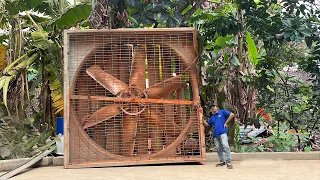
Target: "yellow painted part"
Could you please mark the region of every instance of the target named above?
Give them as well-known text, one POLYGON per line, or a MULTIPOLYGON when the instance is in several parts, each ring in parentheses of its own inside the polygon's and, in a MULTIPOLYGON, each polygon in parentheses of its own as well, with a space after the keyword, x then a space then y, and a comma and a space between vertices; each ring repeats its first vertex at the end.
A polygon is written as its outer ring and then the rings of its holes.
POLYGON ((1 45, 0 48, 0 70, 1 70, 5 69, 5 65, 6 53, 6 47, 1 45))
POLYGON ((146 74, 146 79, 149 79, 148 66, 148 59, 147 50, 147 46, 145 43, 144 46, 146 53, 145 66, 146 73, 145 76, 146 74))
POLYGON ((162 71, 162 62, 161 49, 160 45, 157 45, 159 49, 159 78, 161 82, 162 80, 162 74, 163 76, 162 71))

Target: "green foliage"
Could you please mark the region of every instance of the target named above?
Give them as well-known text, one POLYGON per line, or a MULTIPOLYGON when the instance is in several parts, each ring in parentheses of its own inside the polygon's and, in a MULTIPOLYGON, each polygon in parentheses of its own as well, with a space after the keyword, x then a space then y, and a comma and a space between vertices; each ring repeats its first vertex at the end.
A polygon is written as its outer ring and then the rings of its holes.
POLYGON ((111 0, 109 3, 115 10, 119 14, 114 14, 117 18, 113 24, 113 27, 178 27, 182 25, 186 19, 188 17, 200 6, 203 0, 193 3, 192 1, 184 0, 179 0, 171 1, 173 0, 155 1, 127 0, 111 0), (130 23, 127 22, 128 19, 130 23))
POLYGON ((235 131, 234 142, 234 151, 237 152, 241 152, 241 146, 239 138, 240 127, 238 123, 236 123, 235 131))
POLYGON ((19 14, 17 13, 22 12, 26 10, 30 10, 36 7, 41 4, 45 0, 5 0, 5 7, 9 12, 9 13, 13 15, 15 14, 19 14))
POLYGON ((17 158, 30 157, 36 154, 40 151, 41 147, 45 145, 50 140, 50 136, 52 133, 52 129, 45 129, 41 134, 35 127, 36 123, 33 118, 29 118, 22 122, 18 121, 16 117, 9 116, 5 116, 2 113, 1 118, 2 118, 0 126, 0 130, 1 144, 0 148, 2 151, 0 154, 0 159, 12 159, 17 158))
POLYGON ((269 148, 271 151, 276 152, 289 152, 296 151, 301 148, 298 147, 308 147, 309 137, 310 133, 304 132, 299 133, 291 132, 290 134, 290 130, 288 126, 284 123, 283 123, 278 127, 279 126, 274 127, 271 131, 271 136, 267 138, 267 143, 265 143, 266 148, 269 148), (300 140, 300 144, 297 138, 298 136, 300 140))
POLYGON ((258 52, 255 44, 249 32, 247 30, 246 35, 246 41, 248 45, 248 51, 250 59, 252 64, 255 65, 258 63, 258 52))
POLYGON ((79 22, 85 20, 89 17, 90 14, 92 9, 91 5, 83 4, 81 4, 74 7, 73 7, 59 17, 53 24, 57 25, 60 29, 69 28, 76 25, 79 22))
POLYGON ((42 1, 42 3, 35 7, 34 10, 34 11, 38 12, 43 13, 48 16, 49 16, 54 19, 60 17, 58 16, 62 14, 65 13, 60 11, 66 9, 67 9, 71 6, 70 5, 68 0, 44 0, 46 1, 42 1), (61 3, 64 8, 61 9, 61 3))
POLYGON ((47 148, 48 145, 44 145, 46 141, 50 141, 50 136, 54 133, 55 115, 61 115, 63 108, 62 63, 62 36, 63 28, 73 26, 79 22, 86 19, 89 15, 92 7, 84 4, 70 8, 68 2, 62 1, 48 0, 44 1, 22 1, 7 1, 5 8, 9 9, 1 16, 1 25, 9 36, 4 36, 3 44, 7 46, 11 51, 7 53, 9 62, 10 62, 0 75, 0 86, 3 102, 0 108, 0 159, 29 157, 42 150, 47 148), (34 9, 51 17, 40 17, 36 14, 17 15, 18 12, 34 9), (65 3, 65 7, 60 6, 61 2, 65 3), (19 7, 14 9, 8 6, 19 7), (64 9, 70 9, 64 13, 64 9), (20 45, 24 48, 18 49, 20 45), (49 10, 48 7, 55 7, 49 10), (54 108, 54 113, 50 111, 54 108))

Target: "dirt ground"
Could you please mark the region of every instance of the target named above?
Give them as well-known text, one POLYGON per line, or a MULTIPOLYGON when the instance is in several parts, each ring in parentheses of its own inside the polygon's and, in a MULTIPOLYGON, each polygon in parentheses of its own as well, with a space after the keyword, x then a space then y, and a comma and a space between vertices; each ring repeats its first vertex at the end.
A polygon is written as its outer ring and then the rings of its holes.
POLYGON ((233 162, 234 169, 230 170, 225 167, 215 167, 215 163, 209 162, 202 164, 173 164, 165 165, 143 166, 121 167, 95 168, 73 169, 64 169, 60 166, 52 167, 44 167, 28 170, 28 171, 14 177, 13 180, 32 180, 36 179, 51 180, 82 180, 97 179, 120 180, 149 180, 153 179, 160 180, 211 180, 215 179, 232 180, 320 180, 320 160, 300 161, 277 161, 255 160, 253 161, 243 161, 233 162))

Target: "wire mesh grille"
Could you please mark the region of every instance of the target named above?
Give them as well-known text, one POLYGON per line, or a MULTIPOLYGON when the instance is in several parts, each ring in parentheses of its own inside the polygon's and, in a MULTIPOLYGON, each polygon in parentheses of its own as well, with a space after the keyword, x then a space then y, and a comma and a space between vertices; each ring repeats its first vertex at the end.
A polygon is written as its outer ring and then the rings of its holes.
POLYGON ((131 31, 118 31, 79 32, 68 34, 68 67, 70 114, 69 126, 70 130, 69 145, 70 163, 87 163, 101 161, 116 161, 122 159, 134 159, 185 158, 192 156, 201 156, 199 120, 198 115, 198 109, 193 104, 198 95, 195 66, 196 54, 194 38, 194 31, 131 31))

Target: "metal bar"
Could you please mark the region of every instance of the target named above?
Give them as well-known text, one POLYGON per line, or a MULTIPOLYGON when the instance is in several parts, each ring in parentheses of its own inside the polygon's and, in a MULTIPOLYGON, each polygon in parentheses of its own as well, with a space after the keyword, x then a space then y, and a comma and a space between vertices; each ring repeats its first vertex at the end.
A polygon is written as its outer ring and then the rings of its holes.
POLYGON ((141 103, 146 103, 165 104, 169 104, 188 105, 192 105, 196 103, 193 101, 176 100, 158 99, 150 99, 132 98, 124 98, 112 97, 96 96, 92 96, 74 95, 70 95, 70 99, 75 100, 92 100, 103 101, 122 102, 141 103))
POLYGON ((66 30, 66 32, 71 34, 78 33, 118 33, 134 33, 134 34, 143 32, 145 34, 149 34, 162 33, 160 34, 173 32, 177 33, 178 32, 180 33, 194 31, 195 29, 193 28, 185 27, 183 28, 133 28, 113 29, 107 30, 109 29, 95 29, 77 30, 66 30))

